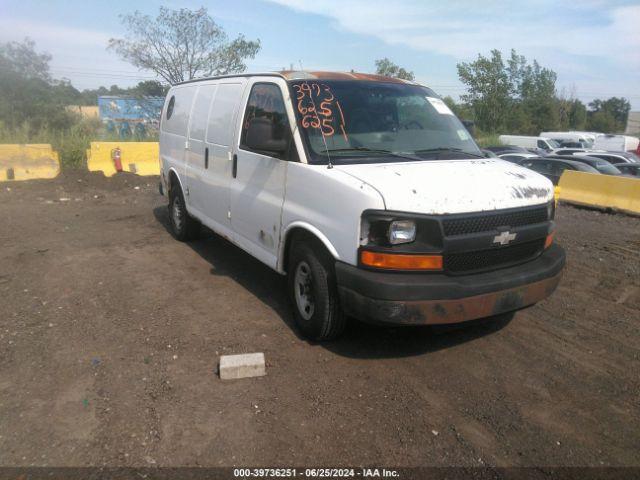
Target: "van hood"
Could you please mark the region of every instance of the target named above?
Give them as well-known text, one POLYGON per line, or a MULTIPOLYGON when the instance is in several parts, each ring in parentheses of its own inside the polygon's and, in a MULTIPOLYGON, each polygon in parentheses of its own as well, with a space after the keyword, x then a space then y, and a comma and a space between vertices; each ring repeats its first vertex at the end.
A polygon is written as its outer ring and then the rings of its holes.
POLYGON ((338 165, 334 167, 370 185, 382 195, 387 210, 429 214, 446 214, 484 211, 534 205, 552 201, 554 194, 553 184, 540 174, 506 161, 495 159, 475 159, 471 160, 451 160, 372 164, 338 165))

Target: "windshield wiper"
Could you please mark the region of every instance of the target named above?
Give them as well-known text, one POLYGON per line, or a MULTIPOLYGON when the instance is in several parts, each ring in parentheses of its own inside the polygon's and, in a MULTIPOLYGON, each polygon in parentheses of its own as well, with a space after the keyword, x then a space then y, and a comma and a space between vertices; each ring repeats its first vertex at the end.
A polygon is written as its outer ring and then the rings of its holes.
POLYGON ((357 151, 358 152, 377 153, 381 154, 388 155, 395 157, 408 159, 416 161, 421 161, 425 159, 405 154, 399 153, 384 149, 373 149, 366 147, 347 147, 349 148, 328 149, 327 151, 328 153, 357 151))
POLYGON ((471 156, 479 158, 485 158, 484 156, 476 153, 468 152, 462 149, 453 147, 437 147, 433 148, 417 150, 413 153, 418 154, 430 153, 449 152, 453 152, 471 156))

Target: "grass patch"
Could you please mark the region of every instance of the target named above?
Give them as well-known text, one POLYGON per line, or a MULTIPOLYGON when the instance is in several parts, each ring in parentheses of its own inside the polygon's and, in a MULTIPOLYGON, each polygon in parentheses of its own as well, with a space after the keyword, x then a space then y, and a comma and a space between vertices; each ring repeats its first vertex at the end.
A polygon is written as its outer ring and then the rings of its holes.
POLYGON ((485 148, 489 146, 498 146, 503 144, 499 139, 497 134, 479 134, 475 140, 478 145, 482 148, 485 148))

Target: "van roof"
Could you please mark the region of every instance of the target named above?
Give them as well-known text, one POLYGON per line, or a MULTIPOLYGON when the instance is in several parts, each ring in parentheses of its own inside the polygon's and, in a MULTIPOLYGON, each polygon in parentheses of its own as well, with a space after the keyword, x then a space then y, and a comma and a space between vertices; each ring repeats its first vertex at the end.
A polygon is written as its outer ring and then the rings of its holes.
POLYGON ((225 78, 264 76, 279 76, 289 81, 294 80, 314 79, 331 80, 371 81, 393 83, 401 83, 415 85, 419 85, 415 82, 382 75, 354 72, 313 71, 293 70, 282 70, 284 71, 271 72, 249 73, 234 74, 193 79, 178 83, 173 86, 203 81, 225 78))

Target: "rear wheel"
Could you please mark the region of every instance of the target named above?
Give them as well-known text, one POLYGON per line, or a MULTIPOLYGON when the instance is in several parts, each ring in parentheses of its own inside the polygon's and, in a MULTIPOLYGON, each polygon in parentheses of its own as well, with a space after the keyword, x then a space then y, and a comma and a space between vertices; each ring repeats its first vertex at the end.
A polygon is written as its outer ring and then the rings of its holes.
POLYGON ((288 265, 288 291, 297 326, 307 338, 318 341, 324 341, 334 339, 342 333, 346 324, 346 318, 340 306, 338 296, 333 265, 333 260, 317 243, 297 241, 292 247, 288 265))
POLYGON ((169 214, 172 234, 177 240, 184 241, 194 240, 198 235, 200 231, 200 223, 188 214, 182 190, 178 184, 174 183, 169 193, 169 214))

